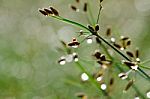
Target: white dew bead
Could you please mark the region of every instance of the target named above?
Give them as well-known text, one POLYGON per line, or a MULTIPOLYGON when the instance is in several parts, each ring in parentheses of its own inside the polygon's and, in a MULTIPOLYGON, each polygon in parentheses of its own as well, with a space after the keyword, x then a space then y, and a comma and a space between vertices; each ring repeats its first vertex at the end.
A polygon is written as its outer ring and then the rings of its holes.
POLYGON ((150 99, 150 91, 148 92, 147 92, 146 96, 148 96, 146 97, 150 99))
POLYGON ((87 40, 86 40, 88 44, 92 44, 93 41, 92 38, 87 38, 87 40))
POLYGON ((106 90, 107 86, 106 84, 101 84, 101 88, 102 90, 106 90))
POLYGON ((81 79, 84 81, 87 81, 89 78, 87 74, 86 73, 82 73, 81 75, 81 79))

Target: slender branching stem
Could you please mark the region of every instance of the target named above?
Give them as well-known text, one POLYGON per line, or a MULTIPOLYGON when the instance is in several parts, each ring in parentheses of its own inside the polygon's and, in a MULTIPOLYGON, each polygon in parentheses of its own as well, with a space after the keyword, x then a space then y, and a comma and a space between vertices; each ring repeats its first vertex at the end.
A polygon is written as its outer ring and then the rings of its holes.
POLYGON ((150 63, 150 59, 149 59, 147 60, 146 60, 140 63, 141 64, 145 64, 150 63))
POLYGON ((144 68, 150 70, 150 66, 148 67, 149 66, 144 66, 141 64, 138 65, 142 68, 144 68))
MULTIPOLYGON (((87 31, 92 32, 90 33, 96 36, 105 43, 118 53, 120 55, 124 58, 129 61, 132 61, 120 51, 108 42, 97 33, 93 31, 92 31, 85 26, 77 22, 71 21, 73 20, 66 19, 62 17, 58 16, 51 16, 54 18, 62 21, 68 23, 79 27, 86 30, 87 31)), ((150 76, 143 71, 139 66, 138 69, 138 70, 149 79, 150 82, 150 76)), ((89 33, 88 32, 88 34, 89 34, 89 33)))
POLYGON ((99 23, 100 15, 102 8, 102 6, 100 2, 99 13, 98 11, 97 22, 96 21, 97 25, 99 23))

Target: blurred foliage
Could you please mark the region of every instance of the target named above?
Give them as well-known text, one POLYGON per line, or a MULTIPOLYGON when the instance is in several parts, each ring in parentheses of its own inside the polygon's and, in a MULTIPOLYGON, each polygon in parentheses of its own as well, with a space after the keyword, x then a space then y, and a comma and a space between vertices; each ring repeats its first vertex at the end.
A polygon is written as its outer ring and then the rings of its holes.
MULTIPOLYGON (((61 67, 57 62, 59 57, 65 53, 56 51, 56 48, 61 46, 59 39, 69 42, 73 36, 78 36, 74 33, 80 29, 67 24, 59 22, 50 18, 43 17, 38 11, 38 8, 46 7, 50 5, 55 6, 59 11, 61 15, 65 17, 76 21, 84 24, 88 24, 86 18, 86 14, 82 13, 75 13, 69 8, 69 4, 75 4, 75 0, 0 0, 0 99, 78 99, 75 97, 75 93, 84 92, 89 95, 89 98, 94 97, 93 99, 100 99, 96 96, 101 96, 101 99, 105 99, 105 97, 99 95, 99 93, 93 87, 88 84, 83 84, 80 80, 80 76, 81 72, 72 62, 61 67)), ((101 34, 103 35, 106 30, 108 26, 112 27, 113 35, 126 35, 130 37, 133 41, 133 47, 137 46, 140 48, 142 61, 149 59, 150 47, 150 27, 150 0, 104 0, 103 4, 104 8, 101 14, 102 15, 100 21, 101 34)), ((135 93, 132 88, 128 93, 124 94, 119 90, 124 88, 126 83, 128 83, 118 79, 117 75, 113 74, 116 82, 115 91, 112 92, 112 97, 115 99, 133 99, 135 93)), ((85 60, 91 60, 90 55, 97 47, 94 45, 89 45, 83 44, 79 50, 78 48, 78 52, 81 58, 85 60)), ((145 79, 137 75, 136 82, 140 91, 144 93, 150 89, 149 84, 145 79)), ((98 8, 97 0, 91 0, 92 12, 95 16, 94 17, 96 20, 98 8)), ((91 67, 92 62, 87 63, 83 61, 83 65, 89 70, 91 71, 95 70, 94 67, 91 67)), ((81 0, 82 2, 82 6, 85 0, 81 0)), ((150 66, 150 62, 145 65, 150 66)), ((149 70, 146 72, 150 74, 149 70)))

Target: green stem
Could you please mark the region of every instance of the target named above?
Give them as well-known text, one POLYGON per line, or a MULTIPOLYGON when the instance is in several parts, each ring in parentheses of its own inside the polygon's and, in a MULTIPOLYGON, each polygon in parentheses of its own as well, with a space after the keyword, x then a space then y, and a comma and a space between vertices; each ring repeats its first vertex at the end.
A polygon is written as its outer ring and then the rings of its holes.
POLYGON ((141 64, 145 64, 150 62, 150 59, 147 60, 140 63, 141 64))
MULTIPOLYGON (((54 16, 52 17, 65 22, 79 27, 84 29, 90 32, 94 35, 96 36, 105 43, 118 53, 120 55, 124 58, 129 61, 132 61, 120 51, 108 42, 99 35, 96 33, 92 31, 85 26, 79 23, 69 20, 59 16, 54 16)), ((138 70, 142 73, 149 79, 150 79, 150 76, 147 74, 139 67, 138 70)))
MULTIPOLYGON (((70 20, 67 19, 59 16, 51 16, 56 19, 70 24, 73 25, 77 26, 85 30, 87 30, 89 29, 85 26, 77 22, 70 20)), ((86 32, 84 33, 88 33, 90 32, 86 32)))
POLYGON ((144 68, 150 70, 150 65, 149 67, 141 65, 141 64, 138 65, 142 68, 144 68))

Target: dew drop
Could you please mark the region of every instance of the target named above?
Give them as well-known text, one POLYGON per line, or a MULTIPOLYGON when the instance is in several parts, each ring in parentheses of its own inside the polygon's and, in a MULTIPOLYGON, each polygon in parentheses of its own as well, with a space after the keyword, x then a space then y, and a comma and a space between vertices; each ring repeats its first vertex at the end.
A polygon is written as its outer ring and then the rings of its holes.
POLYGON ((82 73, 81 75, 81 79, 84 81, 87 81, 89 78, 87 74, 86 73, 82 73))
POLYGON ((106 84, 101 84, 101 88, 102 90, 106 90, 107 86, 106 84))

